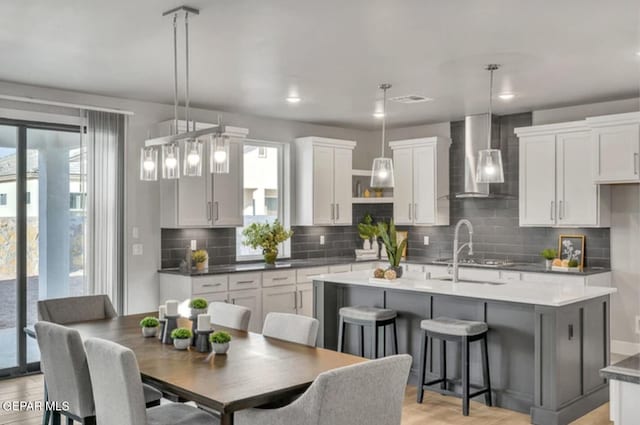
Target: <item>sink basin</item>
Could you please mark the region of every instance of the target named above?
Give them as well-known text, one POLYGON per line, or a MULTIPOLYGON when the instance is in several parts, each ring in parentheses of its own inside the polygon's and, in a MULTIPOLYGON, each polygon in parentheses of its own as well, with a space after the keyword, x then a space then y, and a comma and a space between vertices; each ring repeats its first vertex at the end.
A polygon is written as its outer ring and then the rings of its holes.
MULTIPOLYGON (((463 280, 459 280, 458 283, 480 284, 493 285, 503 285, 506 283, 502 282, 493 282, 477 281, 463 280)), ((430 278, 433 280, 446 281, 452 282, 451 281, 453 280, 452 276, 438 276, 430 278)))

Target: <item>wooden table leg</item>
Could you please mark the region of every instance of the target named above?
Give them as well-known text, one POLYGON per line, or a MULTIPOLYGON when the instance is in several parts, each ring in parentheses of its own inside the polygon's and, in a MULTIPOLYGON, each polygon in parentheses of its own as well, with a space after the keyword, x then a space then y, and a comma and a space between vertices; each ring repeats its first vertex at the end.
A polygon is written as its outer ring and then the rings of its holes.
POLYGON ((220 425, 233 425, 234 421, 234 415, 233 411, 228 413, 221 413, 220 418, 220 425))

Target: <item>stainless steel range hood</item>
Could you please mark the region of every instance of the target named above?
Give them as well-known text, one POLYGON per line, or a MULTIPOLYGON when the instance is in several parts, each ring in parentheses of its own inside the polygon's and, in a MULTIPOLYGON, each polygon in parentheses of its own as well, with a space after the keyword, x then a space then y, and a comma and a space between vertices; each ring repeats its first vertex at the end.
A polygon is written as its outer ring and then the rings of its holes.
MULTIPOLYGON (((501 193, 499 193, 500 187, 504 187, 506 184, 494 184, 495 189, 490 189, 490 184, 484 183, 478 183, 476 180, 476 169, 479 150, 500 148, 500 135, 495 122, 496 116, 492 117, 493 127, 491 144, 487 138, 488 130, 488 114, 478 114, 465 117, 465 146, 464 153, 465 161, 464 168, 465 172, 464 181, 465 182, 464 191, 455 194, 455 198, 487 198, 498 199, 513 198, 513 196, 501 193)), ((503 152, 503 158, 506 158, 503 152)))

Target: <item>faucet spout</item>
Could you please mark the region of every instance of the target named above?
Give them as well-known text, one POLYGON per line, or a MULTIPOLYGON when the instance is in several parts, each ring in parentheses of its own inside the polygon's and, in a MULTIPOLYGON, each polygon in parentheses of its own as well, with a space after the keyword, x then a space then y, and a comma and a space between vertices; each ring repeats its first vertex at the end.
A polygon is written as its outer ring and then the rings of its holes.
POLYGON ((469 255, 473 255, 473 225, 468 219, 462 219, 458 221, 455 227, 454 233, 453 254, 453 273, 452 280, 455 284, 459 279, 459 254, 465 247, 469 247, 468 248, 469 255), (460 229, 464 224, 467 228, 469 236, 469 240, 461 246, 459 246, 459 237, 460 229))

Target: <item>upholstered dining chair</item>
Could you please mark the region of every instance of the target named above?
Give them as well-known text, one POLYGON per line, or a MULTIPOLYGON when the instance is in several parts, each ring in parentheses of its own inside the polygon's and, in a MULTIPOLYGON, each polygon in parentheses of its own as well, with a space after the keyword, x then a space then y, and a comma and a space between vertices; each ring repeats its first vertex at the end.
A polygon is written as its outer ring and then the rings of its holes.
POLYGON ((85 296, 70 297, 41 300, 37 302, 38 314, 38 319, 64 325, 70 323, 94 320, 109 319, 117 317, 117 313, 107 295, 89 295, 85 296))
POLYGON ((130 349, 113 342, 97 338, 88 338, 84 343, 87 354, 88 365, 91 377, 91 383, 95 401, 97 423, 103 425, 207 425, 220 423, 218 419, 195 407, 179 403, 171 403, 145 409, 144 398, 140 373, 135 355, 130 349))
POLYGON ((277 313, 273 312, 266 315, 263 327, 263 335, 295 343, 311 346, 315 346, 316 342, 319 325, 319 321, 317 319, 295 314, 283 313, 277 313))
POLYGON ((299 398, 289 405, 275 409, 251 409, 235 412, 234 425, 286 425, 290 424, 305 425, 400 425, 404 395, 411 363, 411 355, 395 355, 333 370, 320 374, 310 387, 299 398))
POLYGON ((209 304, 208 311, 212 325, 216 325, 239 330, 244 331, 248 330, 251 317, 251 310, 243 306, 221 302, 213 302, 209 304))

